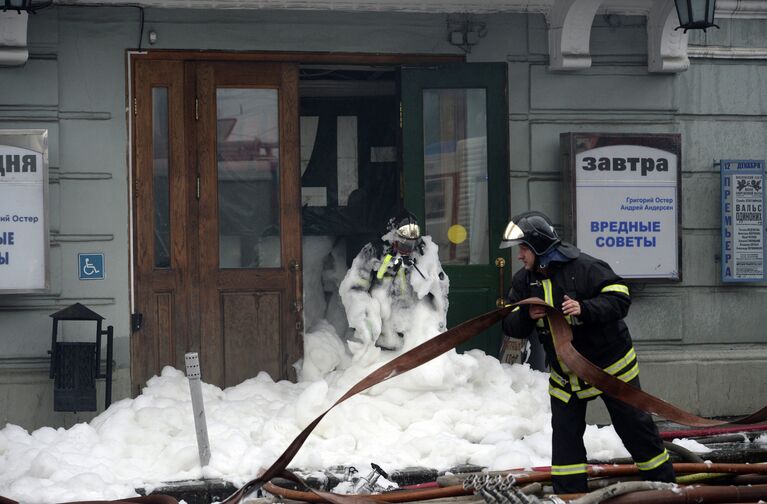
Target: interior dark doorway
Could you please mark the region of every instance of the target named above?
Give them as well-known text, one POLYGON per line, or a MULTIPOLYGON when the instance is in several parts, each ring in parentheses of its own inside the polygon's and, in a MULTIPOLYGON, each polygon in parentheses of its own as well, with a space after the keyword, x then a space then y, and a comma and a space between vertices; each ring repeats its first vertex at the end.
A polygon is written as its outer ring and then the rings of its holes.
POLYGON ((309 66, 300 67, 299 93, 300 102, 302 219, 304 236, 329 235, 346 241, 347 267, 364 244, 381 235, 387 221, 400 203, 399 113, 395 67, 309 66))
POLYGON ((340 283, 355 257, 363 246, 383 235, 388 220, 396 211, 402 200, 399 124, 398 66, 353 66, 301 65, 299 75, 300 153, 305 331, 310 332, 327 321, 342 340, 352 336, 339 295, 340 283))
MULTIPOLYGON (((497 250, 501 232, 509 216, 507 66, 502 63, 445 63, 435 64, 361 66, 301 65, 299 74, 302 214, 307 331, 312 329, 312 300, 323 296, 310 294, 312 281, 307 275, 315 253, 332 255, 333 268, 348 267, 362 246, 384 234, 387 220, 403 207, 417 215, 423 233, 439 245, 439 257, 450 279, 449 327, 492 309, 502 301, 509 278, 509 252, 497 250), (332 237, 321 245, 320 237, 332 237), (307 245, 316 244, 313 251, 307 245)), ((501 342, 500 328, 492 328, 461 349, 478 348, 496 356, 501 342)), ((332 309, 333 282, 325 282, 326 310, 332 309)), ((344 335, 343 321, 334 325, 339 335, 344 335)))

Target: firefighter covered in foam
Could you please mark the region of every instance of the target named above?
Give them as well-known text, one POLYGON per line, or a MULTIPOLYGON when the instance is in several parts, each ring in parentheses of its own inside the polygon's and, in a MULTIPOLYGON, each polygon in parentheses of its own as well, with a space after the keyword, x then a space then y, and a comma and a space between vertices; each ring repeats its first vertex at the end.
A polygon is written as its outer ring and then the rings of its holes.
POLYGON ((445 330, 448 302, 449 279, 442 269, 438 257, 438 248, 429 236, 422 236, 416 218, 408 212, 403 212, 389 221, 387 232, 379 239, 365 245, 355 258, 340 287, 340 293, 350 327, 355 331, 347 342, 354 360, 362 364, 373 362, 378 358, 382 350, 397 350, 414 346, 445 330))

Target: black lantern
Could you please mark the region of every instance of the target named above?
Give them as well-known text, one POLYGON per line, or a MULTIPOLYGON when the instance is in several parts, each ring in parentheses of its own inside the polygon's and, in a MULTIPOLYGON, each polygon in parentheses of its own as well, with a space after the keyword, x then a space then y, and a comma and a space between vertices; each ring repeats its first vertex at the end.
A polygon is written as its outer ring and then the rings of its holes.
POLYGON ((715 8, 715 0, 674 0, 676 5, 677 12, 680 25, 675 29, 683 28, 685 33, 690 29, 703 29, 704 31, 708 28, 713 26, 719 28, 714 22, 715 8))

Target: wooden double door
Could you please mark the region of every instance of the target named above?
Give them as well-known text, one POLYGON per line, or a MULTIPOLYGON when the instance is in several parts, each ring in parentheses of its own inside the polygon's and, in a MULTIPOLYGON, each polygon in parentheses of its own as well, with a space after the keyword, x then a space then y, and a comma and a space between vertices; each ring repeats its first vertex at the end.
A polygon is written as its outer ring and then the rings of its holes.
MULTIPOLYGON (((440 259, 451 280, 449 327, 493 309, 509 283, 509 249, 497 249, 509 212, 507 70, 505 63, 390 64, 398 81, 387 100, 399 121, 384 121, 344 106, 330 112, 358 125, 352 132, 338 129, 339 118, 317 122, 333 128, 329 146, 335 158, 306 153, 326 152, 301 143, 299 113, 322 116, 311 104, 354 104, 354 97, 306 98, 311 83, 303 82, 299 101, 299 62, 210 61, 167 57, 160 53, 135 56, 131 61, 132 85, 134 296, 131 362, 134 393, 166 364, 184 370, 184 353, 199 351, 203 381, 229 387, 266 370, 274 379, 294 378, 292 364, 302 357, 302 211, 351 211, 334 191, 353 180, 361 187, 368 183, 372 172, 391 174, 392 201, 382 203, 392 208, 403 205, 416 214, 423 229, 440 247, 440 259), (338 146, 347 143, 354 137, 357 163, 343 172, 338 146), (302 183, 306 189, 328 193, 320 208, 301 206, 302 183), (327 180, 301 171, 302 156, 310 164, 322 161, 327 180), (374 137, 357 134, 387 127, 397 130, 374 137), (383 162, 374 153, 397 150, 383 162)), ((500 340, 500 328, 495 326, 465 346, 496 354, 500 340)), ((337 238, 349 240, 362 230, 343 228, 337 238)), ((348 249, 348 264, 357 251, 348 249)))
POLYGON ((266 370, 274 379, 291 378, 293 364, 302 354, 302 300, 298 102, 298 69, 296 64, 163 60, 135 58, 131 61, 133 94, 132 119, 133 138, 134 298, 131 345, 131 370, 134 393, 166 364, 183 370, 185 352, 199 352, 203 381, 229 387, 266 370))

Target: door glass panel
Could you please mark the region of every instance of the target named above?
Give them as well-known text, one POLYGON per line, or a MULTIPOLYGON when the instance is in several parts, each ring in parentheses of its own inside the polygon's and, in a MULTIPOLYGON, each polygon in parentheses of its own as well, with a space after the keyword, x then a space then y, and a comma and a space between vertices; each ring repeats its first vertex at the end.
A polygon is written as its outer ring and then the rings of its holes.
POLYGON ((168 98, 168 89, 164 87, 153 87, 152 92, 152 159, 153 181, 154 233, 154 268, 170 268, 170 238, 169 187, 168 183, 169 165, 168 98))
POLYGON ((489 260, 487 134, 486 94, 484 89, 425 89, 423 95, 425 230, 439 246, 439 256, 442 264, 451 265, 486 264, 489 260))
POLYGON ((278 91, 274 89, 254 89, 218 88, 216 93, 217 105, 217 162, 219 229, 219 268, 264 268, 281 266, 281 249, 279 207, 279 138, 278 91))

